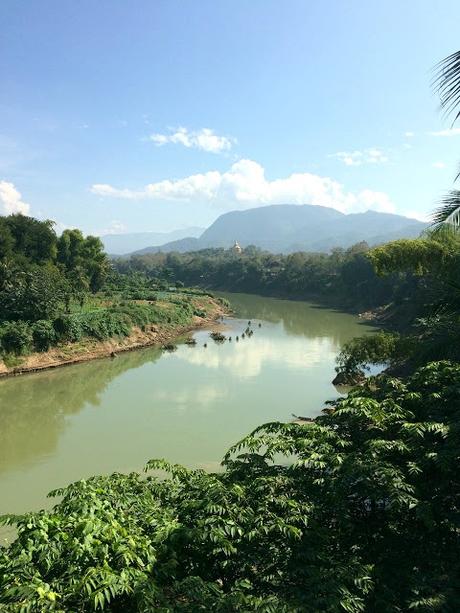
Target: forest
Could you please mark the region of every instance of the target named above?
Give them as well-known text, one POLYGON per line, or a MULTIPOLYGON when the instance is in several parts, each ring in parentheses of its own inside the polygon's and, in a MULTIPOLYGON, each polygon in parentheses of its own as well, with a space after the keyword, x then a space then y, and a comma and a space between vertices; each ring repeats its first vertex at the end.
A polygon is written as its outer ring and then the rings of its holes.
POLYGON ((99 238, 92 236, 84 237, 80 230, 66 230, 58 237, 51 221, 42 221, 19 214, 0 217, 0 355, 7 368, 20 368, 25 357, 33 352, 45 352, 54 347, 85 351, 85 343, 129 336, 135 327, 145 330, 156 324, 169 328, 190 324, 195 316, 205 317, 207 306, 200 291, 186 293, 178 282, 168 292, 171 283, 158 279, 152 280, 141 274, 120 275, 112 267, 99 238))

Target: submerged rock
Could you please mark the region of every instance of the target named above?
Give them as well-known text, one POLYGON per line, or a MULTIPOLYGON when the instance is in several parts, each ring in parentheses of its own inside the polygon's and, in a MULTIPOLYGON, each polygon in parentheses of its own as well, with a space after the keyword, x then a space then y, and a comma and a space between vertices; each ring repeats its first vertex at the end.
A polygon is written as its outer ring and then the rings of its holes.
POLYGON ((210 332, 210 337, 216 342, 223 342, 226 340, 226 336, 219 332, 212 332, 211 334, 210 332))

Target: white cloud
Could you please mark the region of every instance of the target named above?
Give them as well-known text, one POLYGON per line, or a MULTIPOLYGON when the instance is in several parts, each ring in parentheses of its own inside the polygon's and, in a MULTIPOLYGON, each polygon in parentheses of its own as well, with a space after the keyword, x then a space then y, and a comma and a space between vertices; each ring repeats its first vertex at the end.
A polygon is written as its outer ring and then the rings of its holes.
POLYGON ((395 212, 395 207, 386 193, 374 191, 366 189, 358 193, 359 200, 366 210, 370 209, 381 212, 391 213, 395 212))
POLYGON ((13 183, 5 181, 0 181, 0 202, 3 208, 4 214, 21 213, 27 215, 30 211, 30 205, 22 201, 21 193, 17 190, 13 183))
POLYGON ((181 359, 195 366, 204 367, 215 370, 222 370, 237 378, 246 379, 257 377, 266 366, 273 366, 279 369, 296 369, 302 371, 308 370, 318 364, 327 362, 332 364, 337 353, 337 347, 332 338, 318 337, 308 339, 298 338, 277 338, 275 343, 273 339, 263 336, 247 341, 241 340, 238 344, 226 345, 225 350, 213 343, 208 343, 207 351, 181 351, 173 355, 175 359, 181 359))
POLYGON ((379 149, 375 148, 371 148, 361 151, 357 150, 349 152, 345 151, 338 152, 330 156, 338 159, 348 166, 360 166, 366 164, 379 164, 388 162, 388 157, 379 149))
POLYGON ((438 169, 442 169, 446 168, 446 164, 444 162, 438 161, 439 162, 434 162, 432 165, 433 167, 438 169))
POLYGON ((460 128, 449 128, 451 129, 447 129, 439 131, 435 131, 428 133, 433 136, 445 137, 456 136, 460 135, 460 128))
MULTIPOLYGON (((214 408, 215 404, 227 396, 228 391, 221 386, 217 386, 212 384, 204 385, 198 385, 185 387, 183 382, 178 390, 176 385, 173 389, 155 389, 152 395, 157 402, 164 402, 168 407, 173 406, 177 411, 184 412, 198 409, 204 412, 208 412, 210 408, 214 408)), ((171 355, 166 353, 162 356, 167 359, 171 355)))
POLYGON ((149 184, 138 190, 118 189, 106 184, 96 184, 91 187, 91 192, 102 197, 113 197, 121 199, 136 199, 169 200, 213 204, 221 210, 228 210, 268 204, 309 204, 333 207, 343 212, 357 212, 369 209, 392 212, 396 209, 387 194, 366 189, 355 193, 344 190, 343 185, 333 179, 309 173, 295 173, 288 176, 270 181, 266 178, 263 166, 253 160, 242 159, 232 165, 227 172, 211 171, 178 179, 168 179, 149 184))
POLYGON ((121 221, 117 220, 112 220, 107 228, 106 228, 97 234, 100 235, 107 235, 120 234, 125 233, 127 229, 125 225, 121 221))
POLYGON ((430 222, 431 218, 430 214, 425 212, 422 212, 414 210, 409 210, 407 211, 403 211, 401 214, 409 218, 424 222, 430 222))
POLYGON ((194 148, 213 153, 220 153, 224 151, 229 150, 236 141, 235 139, 230 137, 216 135, 212 129, 206 128, 196 131, 190 131, 186 128, 180 127, 167 134, 155 133, 150 135, 147 139, 153 142, 158 146, 162 146, 169 143, 176 144, 180 144, 187 148, 194 148))
POLYGON ((404 134, 405 137, 407 138, 411 138, 415 136, 415 133, 410 131, 406 131, 404 134))

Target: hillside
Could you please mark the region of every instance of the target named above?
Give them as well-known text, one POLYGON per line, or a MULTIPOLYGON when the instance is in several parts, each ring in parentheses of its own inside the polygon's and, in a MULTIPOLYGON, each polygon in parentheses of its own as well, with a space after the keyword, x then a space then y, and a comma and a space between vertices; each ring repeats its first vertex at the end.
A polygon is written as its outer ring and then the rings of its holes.
POLYGON ((164 233, 158 232, 147 232, 104 235, 100 237, 106 252, 113 255, 120 255, 139 250, 154 245, 161 245, 187 237, 198 237, 203 232, 203 228, 195 227, 190 227, 183 229, 164 233))
POLYGON ((354 214, 344 214, 332 208, 308 205, 285 205, 265 206, 241 211, 233 211, 222 215, 198 238, 188 237, 158 246, 143 249, 141 253, 176 251, 181 252, 192 251, 210 247, 230 247, 236 239, 242 247, 254 245, 266 250, 278 253, 288 253, 298 251, 328 251, 335 247, 346 248, 365 239, 370 246, 401 238, 415 238, 427 227, 425 223, 399 215, 370 211, 354 214))

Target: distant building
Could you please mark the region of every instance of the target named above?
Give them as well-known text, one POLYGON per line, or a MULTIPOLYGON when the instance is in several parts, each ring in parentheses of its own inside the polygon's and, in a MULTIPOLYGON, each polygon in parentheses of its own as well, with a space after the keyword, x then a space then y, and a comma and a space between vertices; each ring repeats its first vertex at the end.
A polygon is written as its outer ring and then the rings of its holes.
POLYGON ((232 248, 231 249, 234 253, 239 254, 243 253, 242 252, 242 249, 238 242, 236 240, 232 248))

